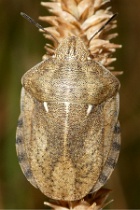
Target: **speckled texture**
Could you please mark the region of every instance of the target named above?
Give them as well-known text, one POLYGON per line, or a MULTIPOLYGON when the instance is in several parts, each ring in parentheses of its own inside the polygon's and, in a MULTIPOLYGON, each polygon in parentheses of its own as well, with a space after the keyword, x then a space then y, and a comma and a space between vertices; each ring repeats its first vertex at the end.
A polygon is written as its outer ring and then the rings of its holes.
POLYGON ((110 176, 116 164, 118 158, 120 142, 120 131, 118 122, 119 102, 118 90, 120 85, 118 80, 111 72, 95 61, 90 59, 88 51, 83 42, 79 38, 72 36, 62 41, 56 51, 55 55, 48 59, 40 63, 27 72, 22 79, 23 88, 21 98, 21 112, 18 123, 17 132, 17 139, 16 146, 20 165, 24 174, 31 184, 40 189, 48 197, 58 200, 66 200, 71 201, 78 200, 82 198, 91 191, 95 191, 102 187, 110 176))

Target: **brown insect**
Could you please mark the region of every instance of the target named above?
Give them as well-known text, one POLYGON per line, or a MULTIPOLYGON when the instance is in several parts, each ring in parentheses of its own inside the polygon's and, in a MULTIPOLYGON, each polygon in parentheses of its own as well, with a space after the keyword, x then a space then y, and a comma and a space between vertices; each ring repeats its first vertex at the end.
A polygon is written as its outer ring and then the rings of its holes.
POLYGON ((90 192, 95 192, 105 184, 115 167, 118 157, 120 149, 120 127, 118 122, 119 104, 119 96, 118 92, 120 85, 118 79, 108 70, 99 63, 90 58, 88 50, 81 39, 72 35, 61 42, 56 50, 55 55, 43 61, 25 73, 22 78, 21 109, 17 129, 16 146, 19 162, 22 170, 27 179, 34 187, 38 188, 47 196, 54 199, 72 201, 81 199, 90 192))

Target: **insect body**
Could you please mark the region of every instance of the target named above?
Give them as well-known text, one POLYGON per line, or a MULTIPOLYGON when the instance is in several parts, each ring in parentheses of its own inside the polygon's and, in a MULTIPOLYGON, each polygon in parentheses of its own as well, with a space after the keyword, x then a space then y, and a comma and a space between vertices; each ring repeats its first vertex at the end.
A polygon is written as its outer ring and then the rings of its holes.
POLYGON ((21 112, 18 123, 16 145, 19 162, 23 172, 26 177, 31 184, 42 191, 48 197, 59 200, 78 200, 82 198, 91 191, 96 191, 105 184, 114 169, 118 158, 120 147, 120 130, 118 121, 119 103, 119 97, 118 92, 120 84, 117 78, 109 71, 100 64, 89 58, 89 53, 81 39, 73 36, 65 39, 60 43, 56 51, 55 55, 40 63, 25 73, 22 79, 21 108, 21 112))

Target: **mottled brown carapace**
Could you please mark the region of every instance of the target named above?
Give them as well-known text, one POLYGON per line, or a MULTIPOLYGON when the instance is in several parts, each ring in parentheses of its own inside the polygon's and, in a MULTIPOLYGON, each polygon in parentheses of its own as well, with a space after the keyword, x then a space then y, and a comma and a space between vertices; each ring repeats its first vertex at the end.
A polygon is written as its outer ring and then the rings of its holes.
POLYGON ((21 108, 21 112, 18 123, 17 132, 17 138, 16 147, 20 165, 25 176, 31 184, 38 188, 47 196, 54 199, 72 201, 81 199, 90 192, 95 192, 105 184, 115 167, 118 157, 120 149, 120 127, 118 122, 119 104, 119 97, 118 92, 120 85, 118 79, 107 69, 97 62, 90 58, 88 50, 81 39, 75 36, 71 36, 61 41, 54 55, 43 61, 25 73, 22 79, 21 108))

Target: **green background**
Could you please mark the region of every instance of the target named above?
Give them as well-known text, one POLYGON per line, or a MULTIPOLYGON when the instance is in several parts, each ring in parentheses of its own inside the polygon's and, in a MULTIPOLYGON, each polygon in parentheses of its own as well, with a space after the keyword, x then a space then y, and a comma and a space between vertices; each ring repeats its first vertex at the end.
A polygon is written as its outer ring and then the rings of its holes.
MULTIPOLYGON (((40 15, 47 14, 45 9, 41 8, 39 0, 30 0, 26 1, 20 0, 0 0, 0 209, 29 209, 33 208, 38 209, 44 208, 43 203, 47 198, 38 190, 31 186, 29 182, 24 177, 18 164, 15 149, 15 136, 17 120, 20 111, 19 108, 20 92, 21 88, 20 79, 23 74, 37 63, 41 61, 42 55, 46 52, 43 48, 46 41, 38 30, 22 18, 19 14, 21 11, 25 12, 36 19, 40 15)), ((119 37, 112 41, 123 45, 122 49, 116 51, 117 61, 114 65, 116 70, 124 71, 124 75, 120 76, 121 86, 121 100, 120 119, 122 131, 122 146, 121 153, 117 167, 110 180, 108 183, 108 187, 114 190, 109 197, 115 199, 110 209, 140 209, 140 49, 140 0, 112 0, 111 4, 114 13, 119 12, 118 21, 118 27, 119 37)))

